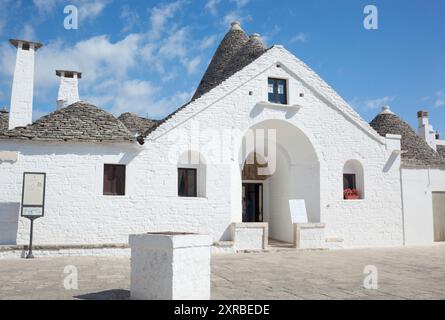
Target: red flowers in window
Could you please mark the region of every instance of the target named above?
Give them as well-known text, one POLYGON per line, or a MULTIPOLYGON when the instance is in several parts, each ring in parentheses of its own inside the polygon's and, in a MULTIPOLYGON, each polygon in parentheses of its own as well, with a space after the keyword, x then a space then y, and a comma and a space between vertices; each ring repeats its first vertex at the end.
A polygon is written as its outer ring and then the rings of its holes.
POLYGON ((360 194, 359 190, 355 189, 345 189, 343 193, 344 195, 344 199, 347 200, 355 200, 360 199, 360 194))

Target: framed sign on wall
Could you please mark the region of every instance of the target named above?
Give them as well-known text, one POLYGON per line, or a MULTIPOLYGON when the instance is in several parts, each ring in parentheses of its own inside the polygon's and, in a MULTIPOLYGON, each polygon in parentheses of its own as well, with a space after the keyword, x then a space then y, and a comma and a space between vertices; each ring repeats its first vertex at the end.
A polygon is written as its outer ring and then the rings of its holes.
POLYGON ((44 216, 45 198, 46 177, 46 173, 24 172, 23 177, 22 195, 21 216, 30 219, 30 235, 29 250, 26 256, 27 259, 31 259, 34 258, 32 251, 34 222, 36 219, 44 216))
POLYGON ((22 198, 21 215, 23 217, 33 218, 44 217, 45 196, 46 178, 46 173, 41 173, 25 172, 23 176, 22 198))

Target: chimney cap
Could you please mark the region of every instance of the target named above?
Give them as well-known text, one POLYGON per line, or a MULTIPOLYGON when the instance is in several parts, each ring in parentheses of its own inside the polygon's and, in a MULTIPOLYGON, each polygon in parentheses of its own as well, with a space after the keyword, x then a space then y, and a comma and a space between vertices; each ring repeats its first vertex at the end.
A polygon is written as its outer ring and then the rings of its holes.
POLYGON ((43 45, 42 43, 25 40, 17 39, 10 39, 9 42, 14 46, 15 46, 17 49, 20 43, 31 45, 35 46, 34 47, 34 50, 37 50, 44 46, 43 45))
POLYGON ((380 114, 395 114, 391 111, 390 106, 384 106, 383 105, 382 110, 380 114))
POLYGON ((72 78, 74 78, 74 75, 77 75, 77 78, 80 79, 82 78, 82 73, 77 71, 67 70, 56 70, 56 74, 57 76, 62 77, 62 73, 63 75, 63 77, 72 78))
POLYGON ((428 111, 424 110, 421 110, 417 112, 417 117, 420 118, 428 117, 429 115, 428 111))
POLYGON ((231 22, 231 30, 242 30, 241 26, 239 21, 235 21, 231 22))

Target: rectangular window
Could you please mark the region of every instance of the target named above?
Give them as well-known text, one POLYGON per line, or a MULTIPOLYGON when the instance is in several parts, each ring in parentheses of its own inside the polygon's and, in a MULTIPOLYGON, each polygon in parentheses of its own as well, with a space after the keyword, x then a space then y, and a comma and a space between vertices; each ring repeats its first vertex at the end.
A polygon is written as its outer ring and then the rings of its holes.
POLYGON ((269 78, 268 81, 268 101, 273 103, 286 104, 287 104, 287 84, 286 80, 282 79, 269 78))
POLYGON ((183 168, 178 168, 178 196, 183 197, 197 197, 197 169, 183 168))
POLYGON ((126 165, 106 164, 104 166, 103 190, 103 195, 125 195, 125 183, 126 165))
POLYGON ((357 189, 356 182, 356 175, 354 174, 344 174, 343 177, 343 184, 344 184, 343 188, 344 190, 349 189, 357 189))

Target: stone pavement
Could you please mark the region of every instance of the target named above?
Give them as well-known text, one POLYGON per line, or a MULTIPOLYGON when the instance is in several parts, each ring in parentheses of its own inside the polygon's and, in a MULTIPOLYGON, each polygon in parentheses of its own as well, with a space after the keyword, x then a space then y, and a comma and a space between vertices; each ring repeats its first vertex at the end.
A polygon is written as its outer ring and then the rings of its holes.
MULTIPOLYGON (((291 249, 279 250, 263 253, 242 253, 234 255, 221 255, 212 257, 212 299, 445 299, 445 244, 436 244, 432 246, 378 249, 363 249, 328 251, 298 251, 291 249), (364 268, 368 265, 375 265, 378 271, 378 290, 371 290, 363 288, 364 268)), ((67 257, 65 258, 44 258, 32 260, 0 260, 0 299, 129 299, 129 271, 130 267, 128 258, 92 257, 67 257), (63 285, 65 277, 64 268, 70 265, 76 266, 78 273, 78 290, 66 290, 63 285)))

